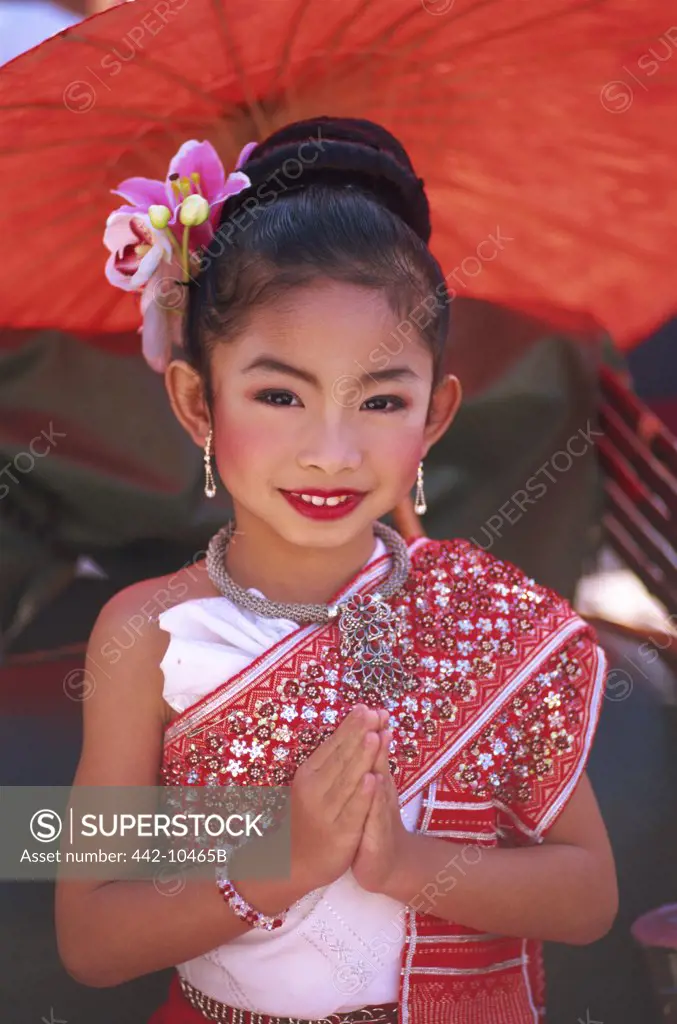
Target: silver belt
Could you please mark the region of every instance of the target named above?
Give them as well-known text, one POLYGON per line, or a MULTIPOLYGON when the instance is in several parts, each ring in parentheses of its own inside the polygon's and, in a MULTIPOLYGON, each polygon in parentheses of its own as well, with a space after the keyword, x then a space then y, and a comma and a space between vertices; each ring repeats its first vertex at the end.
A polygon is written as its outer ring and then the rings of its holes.
POLYGON ((224 1024, 358 1024, 358 1022, 372 1022, 372 1024, 396 1024, 398 1018, 397 1004, 388 1004, 381 1006, 369 1007, 345 1013, 335 1013, 319 1020, 312 1020, 273 1016, 232 1007, 209 996, 197 989, 179 975, 179 983, 184 994, 191 1006, 200 1011, 206 1019, 224 1024))

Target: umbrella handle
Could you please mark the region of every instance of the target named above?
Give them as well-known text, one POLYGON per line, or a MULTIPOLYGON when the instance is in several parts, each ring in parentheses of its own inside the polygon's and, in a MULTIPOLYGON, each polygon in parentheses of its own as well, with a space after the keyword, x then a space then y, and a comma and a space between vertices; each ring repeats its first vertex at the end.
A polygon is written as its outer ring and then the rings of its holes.
POLYGON ((395 527, 402 536, 407 539, 411 539, 427 536, 418 516, 414 510, 412 500, 409 496, 404 499, 393 509, 392 514, 395 527))

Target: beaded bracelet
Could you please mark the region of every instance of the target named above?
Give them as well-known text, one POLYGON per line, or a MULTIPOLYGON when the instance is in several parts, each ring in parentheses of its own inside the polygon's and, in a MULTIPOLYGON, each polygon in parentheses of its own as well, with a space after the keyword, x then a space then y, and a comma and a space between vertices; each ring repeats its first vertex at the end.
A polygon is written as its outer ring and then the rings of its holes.
POLYGON ((236 891, 231 882, 226 879, 220 879, 216 884, 224 899, 236 916, 249 925, 271 931, 279 927, 283 924, 287 914, 286 910, 274 916, 266 915, 256 910, 236 891))

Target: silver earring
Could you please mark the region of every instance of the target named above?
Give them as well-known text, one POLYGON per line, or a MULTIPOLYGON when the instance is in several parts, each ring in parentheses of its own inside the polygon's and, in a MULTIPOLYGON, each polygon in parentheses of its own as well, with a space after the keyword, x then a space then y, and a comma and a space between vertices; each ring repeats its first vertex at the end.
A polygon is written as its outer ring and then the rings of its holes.
POLYGON ((213 437, 213 432, 211 427, 206 439, 204 451, 205 481, 205 488, 204 486, 205 495, 209 498, 213 498, 216 493, 216 487, 211 465, 211 452, 213 437))
POLYGON ((423 480, 423 463, 422 460, 419 464, 417 476, 416 492, 414 506, 414 510, 417 515, 422 515, 426 513, 427 507, 424 491, 423 480))

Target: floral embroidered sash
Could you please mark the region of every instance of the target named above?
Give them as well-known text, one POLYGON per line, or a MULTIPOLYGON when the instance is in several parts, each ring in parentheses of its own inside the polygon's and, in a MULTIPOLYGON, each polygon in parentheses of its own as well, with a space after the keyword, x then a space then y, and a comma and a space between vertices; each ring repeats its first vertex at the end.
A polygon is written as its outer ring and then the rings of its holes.
MULTIPOLYGON (((435 541, 423 538, 410 544, 412 569, 405 586, 389 602, 399 624, 399 657, 408 674, 402 692, 387 701, 393 735, 390 763, 402 804, 426 790, 418 830, 476 850, 508 841, 538 842, 561 811, 584 769, 600 707, 606 663, 591 628, 559 596, 465 540, 435 541)), ((378 695, 358 694, 346 681, 338 647, 338 628, 333 624, 300 628, 175 719, 166 729, 162 776, 167 785, 287 785, 304 759, 330 734, 358 700, 382 706, 378 695)), ((486 1024, 490 1019, 510 1024, 541 1020, 543 986, 538 943, 479 934, 434 916, 434 901, 423 896, 419 906, 408 908, 400 998, 401 1024, 486 1024)), ((372 592, 388 572, 387 555, 362 571, 344 592, 372 592)))

